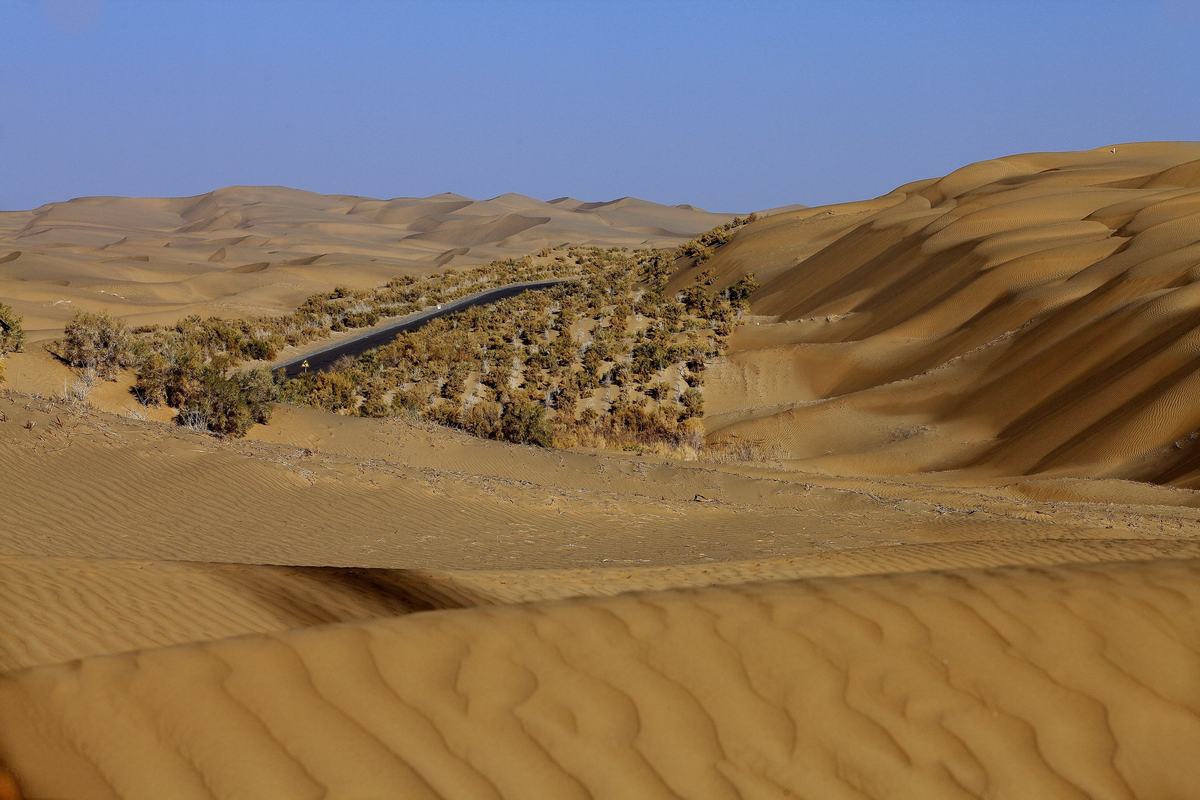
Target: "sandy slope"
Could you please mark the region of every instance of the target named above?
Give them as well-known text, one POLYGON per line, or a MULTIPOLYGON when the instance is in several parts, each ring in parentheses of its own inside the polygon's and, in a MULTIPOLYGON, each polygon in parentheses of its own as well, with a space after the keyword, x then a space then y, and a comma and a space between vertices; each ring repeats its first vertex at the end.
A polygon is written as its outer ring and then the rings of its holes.
POLYGON ((31 211, 0 212, 0 297, 11 298, 35 337, 52 335, 78 310, 108 309, 137 323, 171 322, 190 313, 230 316, 289 311, 310 294, 343 285, 359 288, 373 287, 399 274, 422 274, 442 268, 519 256, 565 242, 628 247, 673 245, 725 221, 729 216, 628 198, 605 203, 545 202, 512 193, 481 202, 453 194, 385 200, 339 195, 322 195, 280 187, 228 187, 195 197, 175 198, 90 197, 49 204, 31 211))
POLYGON ((938 180, 918 181, 873 201, 775 215, 745 230, 710 263, 728 281, 751 269, 764 280, 753 306, 760 319, 734 336, 731 360, 713 374, 709 406, 711 428, 767 440, 791 456, 821 469, 887 472, 965 470, 982 475, 1048 474, 1116 477, 1194 486, 1200 478, 1200 407, 1190 400, 1200 389, 1197 326, 1200 292, 1200 143, 1123 145, 1078 153, 1026 154, 970 165, 938 180))
POLYGON ((324 797, 587 798, 676 797, 1189 798, 1199 778, 1194 757, 1200 741, 1200 561, 1057 568, 1019 568, 754 585, 480 611, 443 612, 231 640, 19 672, 0 678, 0 757, 24 779, 29 796, 92 798, 324 797))

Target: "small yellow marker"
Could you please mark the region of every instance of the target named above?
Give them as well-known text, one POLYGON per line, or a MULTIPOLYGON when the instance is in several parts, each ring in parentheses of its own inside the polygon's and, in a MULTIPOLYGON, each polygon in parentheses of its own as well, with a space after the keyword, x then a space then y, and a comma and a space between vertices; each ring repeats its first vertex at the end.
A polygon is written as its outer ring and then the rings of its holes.
POLYGON ((309 363, 307 359, 306 359, 302 362, 301 366, 303 370, 307 371, 309 368, 309 363))

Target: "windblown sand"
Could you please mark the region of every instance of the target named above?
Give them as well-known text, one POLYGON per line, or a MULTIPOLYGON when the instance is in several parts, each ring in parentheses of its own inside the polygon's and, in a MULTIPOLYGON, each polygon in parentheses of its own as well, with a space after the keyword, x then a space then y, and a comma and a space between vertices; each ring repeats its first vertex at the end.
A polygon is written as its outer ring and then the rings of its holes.
MULTIPOLYGON (((1143 144, 988 161, 860 203, 777 212, 743 229, 707 263, 725 283, 753 270, 763 285, 727 356, 710 369, 705 391, 709 437, 745 443, 744 461, 688 462, 632 454, 550 451, 482 441, 445 429, 286 407, 244 441, 226 442, 130 415, 124 380, 93 393, 91 409, 53 398, 72 374, 35 346, 8 360, 9 390, 0 397, 0 762, 1 798, 538 797, 1192 798, 1200 774, 1200 522, 1195 281, 1200 280, 1200 144, 1143 144)), ((428 271, 446 251, 452 264, 555 244, 554 222, 522 228, 494 207, 450 197, 388 202, 239 188, 185 201, 95 199, 54 205, 0 225, 24 250, 0 265, 0 295, 34 317, 35 336, 50 336, 85 298, 135 321, 286 307, 298 295, 344 282, 331 260, 230 271, 263 261, 242 246, 297 258, 361 248, 343 266, 366 286, 410 267, 428 271), (123 237, 128 243, 166 237, 180 261, 137 261, 156 276, 102 263, 96 250, 123 237), (112 268, 141 299, 94 299, 112 268), (388 237, 385 227, 429 226, 441 239, 388 237), (253 230, 246 242, 207 249, 232 229, 253 230)), ((695 210, 557 202, 556 214, 606 215, 606 235, 666 243, 710 226, 695 210)))
POLYGON ((17 768, 32 796, 105 798, 310 797, 628 798, 633 797, 1190 797, 1195 785, 1190 769, 1200 737, 1200 560, 1138 564, 1004 569, 741 585, 729 588, 627 595, 610 599, 425 614, 99 658, 0 677, 0 750, 17 768))

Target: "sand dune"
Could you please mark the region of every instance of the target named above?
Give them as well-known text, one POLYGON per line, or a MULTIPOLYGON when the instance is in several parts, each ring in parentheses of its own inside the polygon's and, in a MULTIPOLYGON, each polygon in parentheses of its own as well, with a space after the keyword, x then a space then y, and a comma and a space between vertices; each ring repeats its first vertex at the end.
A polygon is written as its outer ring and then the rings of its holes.
POLYGON ((713 428, 764 438, 817 468, 902 472, 961 470, 984 475, 1050 474, 1115 477, 1195 486, 1200 410, 1187 400, 1200 386, 1195 356, 1200 204, 1200 144, 1128 144, 1081 153, 1028 154, 969 166, 938 180, 915 182, 875 201, 779 214, 749 228, 710 262, 726 281, 753 269, 764 279, 753 310, 765 316, 734 336, 729 363, 720 368, 709 408, 713 428))
POLYGON ((0 671, 61 662, 83 657, 336 622, 391 616, 416 611, 484 603, 448 578, 400 571, 129 560, 0 557, 0 580, 6 589, 0 601, 0 615, 5 621, 5 632, 0 644, 0 671))
POLYGON ((446 570, 316 567, 110 559, 80 559, 49 557, 0 558, 0 576, 6 589, 0 611, 7 624, 0 645, 0 672, 66 662, 75 659, 259 633, 270 633, 312 625, 382 618, 413 612, 614 595, 624 592, 727 585, 811 577, 905 574, 951 565, 981 567, 1012 565, 1038 566, 1163 559, 1200 558, 1200 541, 1161 539, 1036 539, 1015 547, 992 541, 867 546, 794 557, 650 567, 489 570, 446 570))
POLYGON ((512 193, 479 202, 454 194, 385 200, 339 195, 323 195, 281 187, 228 187, 195 197, 175 198, 90 197, 49 204, 33 211, 0 212, 0 296, 13 299, 34 338, 54 335, 75 311, 106 309, 139 323, 168 322, 191 313, 227 315, 288 311, 309 295, 340 284, 363 288, 377 285, 398 274, 423 274, 445 267, 483 263, 497 258, 514 257, 565 242, 627 247, 673 245, 726 220, 728 215, 632 200, 568 207, 512 193))
POLYGON ((284 407, 243 441, 222 441, 167 424, 132 401, 128 374, 92 389, 89 406, 60 398, 76 376, 37 345, 79 309, 107 308, 134 322, 173 321, 187 313, 249 314, 286 309, 309 292, 524 253, 561 242, 672 244, 725 219, 690 207, 501 195, 483 202, 453 194, 384 200, 265 187, 232 187, 189 199, 86 198, 0 216, 0 296, 22 313, 35 345, 7 359, 0 417, 0 798, 277 797, 970 797, 1189 798, 1199 778, 1189 757, 1200 745, 1200 423, 1196 324, 1200 295, 1200 144, 1141 144, 1081 153, 1028 154, 979 163, 860 203, 777 209, 740 230, 708 260, 721 286, 752 270, 762 284, 730 349, 707 373, 704 421, 711 437, 747 444, 743 457, 693 462, 621 452, 555 451, 484 441, 442 427, 284 407))
POLYGON ((1193 492, 1118 482, 1031 480, 1007 486, 938 483, 771 471, 744 465, 689 464, 614 454, 565 453, 507 446, 439 429, 286 408, 250 442, 226 443, 174 428, 14 395, 0 402, 0 481, 7 503, 0 521, 0 573, 9 589, 0 605, 7 632, 0 644, 0 667, 23 667, 133 649, 401 613, 416 608, 446 608, 810 576, 881 574, 961 567, 1200 557, 1200 503, 1193 492))
POLYGON ((121 798, 162 797, 661 797, 1188 798, 1196 782, 1192 756, 1200 746, 1200 561, 1058 568, 1022 568, 754 585, 489 610, 432 613, 91 660, 0 676, 0 754, 31 797, 121 798))

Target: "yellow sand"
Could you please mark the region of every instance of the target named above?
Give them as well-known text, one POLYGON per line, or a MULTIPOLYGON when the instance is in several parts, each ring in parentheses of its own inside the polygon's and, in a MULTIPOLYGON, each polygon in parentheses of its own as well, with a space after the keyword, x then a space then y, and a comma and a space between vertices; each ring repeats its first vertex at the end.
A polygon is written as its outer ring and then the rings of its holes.
POLYGON ((1200 143, 1122 145, 1078 153, 1025 154, 967 166, 943 178, 909 184, 875 201, 779 214, 748 228, 709 262, 725 282, 753 270, 764 284, 754 303, 755 318, 732 338, 730 359, 713 370, 707 404, 709 430, 766 441, 785 459, 803 461, 808 469, 884 473, 960 471, 983 478, 1028 474, 1110 477, 1194 487, 1200 480, 1200 423, 1197 316, 1200 291, 1200 143))
POLYGON ((753 585, 497 609, 431 613, 95 659, 0 676, 0 755, 24 777, 29 796, 89 798, 329 797, 764 798, 799 797, 1184 798, 1195 796, 1194 754, 1200 749, 1200 561, 952 572, 753 585))

